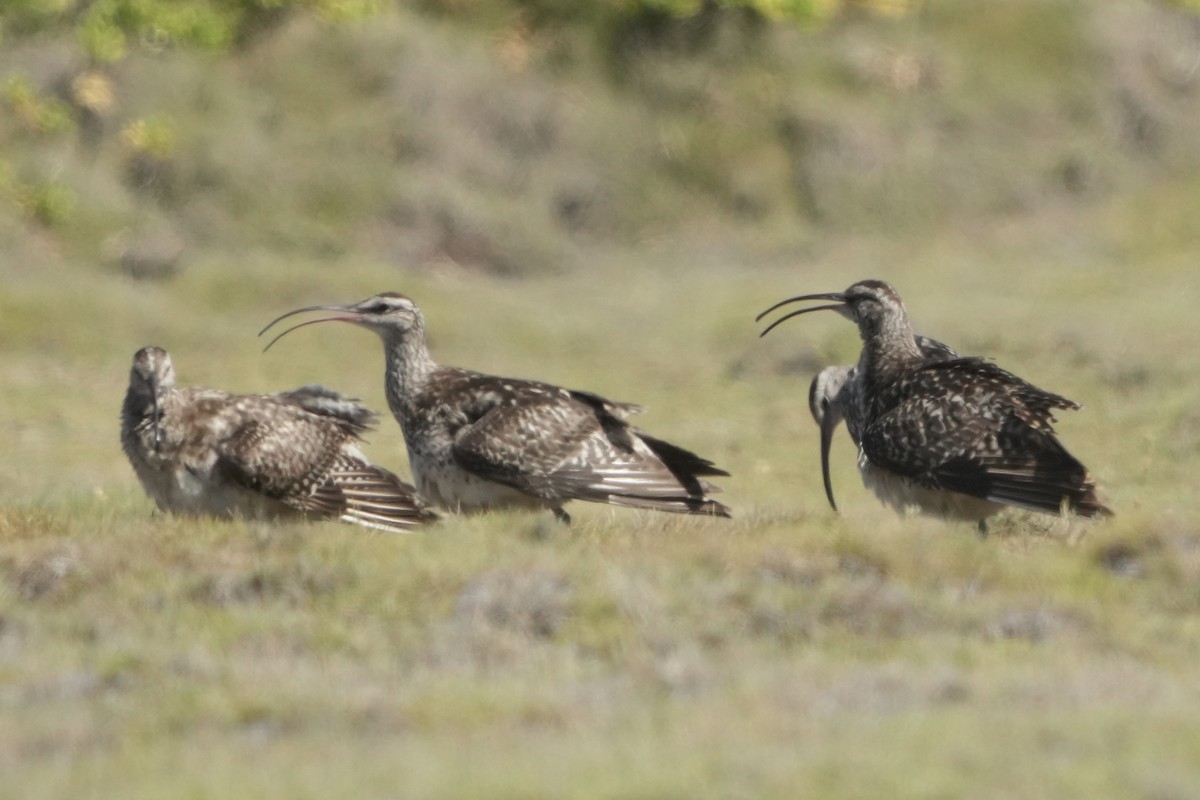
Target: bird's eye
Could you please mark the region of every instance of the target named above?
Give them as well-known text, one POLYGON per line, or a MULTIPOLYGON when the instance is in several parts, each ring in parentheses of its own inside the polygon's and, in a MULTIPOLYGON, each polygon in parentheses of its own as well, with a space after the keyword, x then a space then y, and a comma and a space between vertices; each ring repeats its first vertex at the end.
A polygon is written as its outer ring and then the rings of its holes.
POLYGON ((369 313, 378 314, 382 314, 387 313, 390 309, 390 305, 380 302, 370 306, 365 310, 369 313))

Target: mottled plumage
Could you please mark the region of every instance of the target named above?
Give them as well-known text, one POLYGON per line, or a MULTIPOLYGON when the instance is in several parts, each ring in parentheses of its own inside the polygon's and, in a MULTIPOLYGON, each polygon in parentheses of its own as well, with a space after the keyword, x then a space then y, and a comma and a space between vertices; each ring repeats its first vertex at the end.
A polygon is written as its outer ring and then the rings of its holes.
MULTIPOLYGON (((809 397, 810 411, 820 430, 820 456, 823 480, 827 497, 832 508, 836 511, 829 471, 829 452, 834 431, 839 423, 845 419, 848 432, 858 452, 858 466, 865 486, 873 491, 880 500, 902 510, 905 501, 902 496, 898 498, 890 473, 877 467, 864 457, 861 448, 862 430, 866 413, 863 389, 857 365, 839 365, 825 368, 815 376, 810 386, 809 397)), ((925 359, 930 362, 956 358, 958 354, 942 342, 923 336, 916 336, 917 345, 925 359)), ((938 506, 937 501, 932 498, 924 498, 921 507, 938 506)))
POLYGON ((857 366, 845 373, 839 405, 853 436, 859 436, 860 456, 882 481, 875 491, 893 506, 915 505, 932 513, 981 521, 1005 505, 1058 514, 1064 505, 1085 517, 1112 513, 1097 499, 1094 482, 1083 465, 1066 451, 1053 432, 1053 411, 1080 407, 1068 399, 1040 389, 984 359, 951 355, 944 346, 927 353, 914 335, 904 305, 892 287, 881 281, 867 280, 855 284, 844 292, 801 296, 785 300, 760 315, 800 300, 830 300, 833 304, 790 312, 769 325, 764 334, 788 318, 814 310, 833 309, 857 323, 864 347, 857 366))
POLYGON ((468 511, 505 507, 548 508, 560 519, 569 519, 561 505, 573 499, 675 512, 729 516, 729 509, 706 496, 717 489, 702 477, 727 474, 705 459, 633 428, 623 418, 639 410, 637 406, 609 401, 596 395, 527 380, 503 378, 435 364, 427 348, 423 315, 409 298, 388 292, 349 306, 316 306, 289 312, 270 323, 264 331, 290 315, 319 309, 338 313, 289 328, 273 340, 301 326, 331 320, 350 322, 376 332, 383 340, 386 362, 386 389, 390 408, 403 429, 416 485, 429 500, 449 510, 468 511))
POLYGON ((410 486, 386 470, 371 463, 359 449, 360 435, 374 423, 375 415, 366 408, 322 386, 308 386, 278 394, 237 395, 206 388, 178 388, 170 356, 159 347, 145 347, 135 354, 122 413, 122 446, 146 492, 162 510, 182 514, 260 518, 330 518, 382 530, 405 531, 436 519, 410 486))

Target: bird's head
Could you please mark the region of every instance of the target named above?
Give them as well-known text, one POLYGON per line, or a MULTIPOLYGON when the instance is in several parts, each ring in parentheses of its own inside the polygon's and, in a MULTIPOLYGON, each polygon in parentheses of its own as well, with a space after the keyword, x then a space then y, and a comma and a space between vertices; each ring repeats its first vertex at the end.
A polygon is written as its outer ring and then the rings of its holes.
POLYGON ((175 387, 176 377, 171 357, 165 349, 154 346, 146 346, 135 353, 131 367, 128 398, 142 409, 150 408, 156 450, 162 442, 163 432, 161 424, 162 394, 175 387))
POLYGON ((393 292, 383 292, 351 305, 315 305, 289 311, 272 321, 259 332, 260 337, 280 321, 297 314, 314 311, 334 312, 335 316, 328 316, 303 322, 288 328, 273 338, 264 349, 268 349, 281 338, 291 332, 307 325, 330 321, 342 321, 372 330, 388 344, 400 343, 414 334, 424 335, 424 320, 419 309, 411 299, 404 295, 393 292))
POLYGON ((817 374, 810 385, 809 400, 810 411, 820 430, 820 453, 823 481, 828 501, 833 509, 838 511, 834 497, 829 470, 829 455, 833 433, 844 417, 844 409, 842 395, 843 388, 852 375, 855 367, 847 365, 827 367, 817 374))
POLYGON ((130 373, 130 391, 136 395, 151 399, 163 390, 174 387, 176 379, 175 372, 170 356, 165 349, 154 346, 147 346, 137 351, 134 355, 130 373))
POLYGON ((788 298, 772 306, 758 316, 755 321, 760 321, 770 313, 786 305, 803 301, 833 301, 829 304, 810 307, 792 311, 775 320, 762 332, 763 336, 785 321, 799 315, 820 310, 833 310, 856 323, 865 342, 892 324, 901 324, 907 327, 907 314, 903 303, 897 292, 884 281, 870 279, 857 282, 843 292, 811 294, 788 298))
POLYGON ((839 397, 843 387, 854 371, 854 367, 847 365, 827 367, 815 375, 810 385, 809 400, 810 411, 818 425, 822 425, 828 417, 835 417, 834 426, 842 419, 842 409, 839 397))

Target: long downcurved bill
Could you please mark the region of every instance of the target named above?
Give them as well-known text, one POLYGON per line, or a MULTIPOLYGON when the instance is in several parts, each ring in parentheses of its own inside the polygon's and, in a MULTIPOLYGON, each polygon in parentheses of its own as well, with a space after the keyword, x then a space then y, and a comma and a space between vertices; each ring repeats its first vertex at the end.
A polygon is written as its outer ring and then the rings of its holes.
POLYGON ((820 451, 822 475, 826 495, 832 509, 838 513, 838 509, 833 494, 829 465, 829 456, 833 434, 840 420, 840 416, 827 409, 820 427, 820 451))
POLYGON ((760 338, 766 335, 773 329, 785 321, 799 315, 815 311, 826 310, 832 310, 841 311, 846 305, 845 295, 841 293, 819 293, 788 298, 779 302, 762 312, 755 318, 755 322, 761 322, 767 315, 784 306, 797 302, 815 300, 823 300, 836 301, 832 304, 796 310, 784 315, 772 323, 760 333, 760 338))
POLYGON ((160 452, 164 436, 162 423, 162 411, 159 397, 160 393, 160 383, 156 376, 151 376, 150 382, 150 386, 152 394, 152 424, 154 436, 154 449, 155 453, 160 452))
POLYGON ((274 337, 264 348, 263 352, 267 351, 278 341, 290 332, 309 325, 330 321, 342 321, 352 323, 356 323, 362 318, 349 307, 334 305, 316 305, 297 309, 284 313, 267 324, 257 335, 261 337, 270 329, 282 320, 297 314, 314 311, 325 311, 338 312, 341 316, 324 317, 300 323, 286 329, 274 337))

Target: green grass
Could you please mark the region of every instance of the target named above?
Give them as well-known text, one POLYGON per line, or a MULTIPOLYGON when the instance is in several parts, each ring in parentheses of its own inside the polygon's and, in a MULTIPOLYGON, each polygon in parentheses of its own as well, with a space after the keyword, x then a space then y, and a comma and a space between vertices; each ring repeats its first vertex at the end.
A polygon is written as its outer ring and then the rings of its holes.
MULTIPOLYGON (((862 243, 805 269, 672 262, 661 252, 598 263, 590 273, 525 282, 395 272, 375 264, 247 261, 231 271, 217 264, 150 288, 98 271, 76 271, 69 286, 51 277, 23 281, 3 298, 9 353, 1 366, 12 454, 0 468, 0 761, 12 796, 546 796, 794 796, 797 787, 825 796, 1188 796, 1197 784, 1200 698, 1200 527, 1193 493, 1197 354, 1187 347, 1195 271, 1173 270, 1172 288, 1122 279, 1123 264, 1100 259, 1054 269, 1037 258, 1046 243, 1034 238, 979 248, 963 270, 968 241, 947 236, 878 270, 857 266, 862 243), (436 355, 452 363, 565 383, 648 404, 644 427, 712 457, 734 473, 724 483, 735 521, 703 521, 577 505, 570 530, 526 513, 450 519, 418 536, 389 537, 333 524, 280 526, 171 519, 153 513, 116 446, 116 417, 130 354, 149 340, 172 349, 182 381, 259 392, 319 379, 383 407, 378 342, 350 326, 305 329, 263 354, 253 333, 273 315, 301 303, 352 300, 385 287, 407 291, 426 307, 436 355), (839 439, 834 478, 845 517, 827 511, 817 473, 815 432, 804 401, 810 369, 788 366, 797 355, 849 360, 856 346, 848 324, 832 315, 798 321, 759 341, 752 315, 786 293, 837 288, 868 273, 895 281, 922 331, 986 351, 1027 377, 1087 404, 1060 422, 1066 442, 1098 473, 1119 516, 1104 526, 1011 514, 982 542, 964 527, 889 514, 860 488, 846 441, 839 439)), ((402 441, 389 419, 369 448, 378 460, 403 471, 402 441)))
MULTIPOLYGON (((1200 396, 1195 304, 1200 292, 1195 93, 1164 90, 1155 70, 1179 77, 1154 9, 1082 13, 1083 5, 1009 2, 976 16, 936 2, 903 19, 848 19, 818 36, 769 28, 743 39, 725 30, 714 53, 632 43, 612 75, 536 36, 524 69, 499 68, 496 37, 405 7, 372 27, 289 26, 233 58, 135 55, 113 76, 119 103, 94 151, 67 136, 37 140, 0 115, 5 157, 23 182, 60 178, 80 193, 73 222, 54 229, 0 207, 0 442, 0 797, 581 797, 1189 798, 1200 788, 1200 396), (306 327, 263 354, 258 329, 291 307, 358 300, 380 290, 403 290, 425 309, 435 356, 447 363, 577 387, 648 407, 639 425, 717 461, 733 521, 691 519, 576 504, 570 529, 536 513, 453 517, 418 535, 393 537, 334 524, 278 525, 176 519, 155 513, 119 450, 117 417, 133 351, 152 343, 171 350, 182 382, 253 393, 320 381, 384 410, 380 344, 353 326, 306 327), (786 295, 841 289, 865 276, 889 279, 904 296, 917 328, 1085 404, 1058 420, 1064 441, 1095 473, 1118 516, 1102 524, 1008 513, 982 542, 965 526, 893 515, 862 489, 846 435, 837 437, 832 468, 842 517, 827 509, 806 397, 813 372, 857 357, 857 334, 835 314, 802 317, 760 340, 753 315, 786 295), (128 180, 120 126, 164 110, 178 127, 163 195, 128 180), (178 274, 135 282, 121 265, 121 244, 164 231, 184 240, 178 274), (1131 143, 1123 135, 1139 106, 1155 135, 1131 143), (1060 166, 1077 156, 1083 189, 1064 190, 1060 166), (913 89, 894 83, 914 63, 929 80, 913 89), (554 209, 562 197, 581 203, 573 228, 554 209)), ((53 50, 13 37, 0 55, 0 68, 52 73, 53 50)), ((399 428, 387 416, 366 449, 379 463, 408 474, 399 428)))

